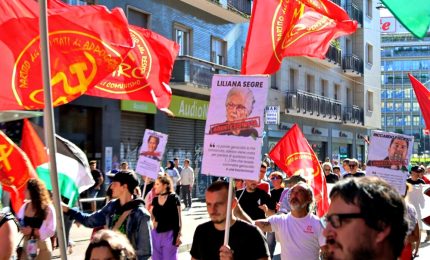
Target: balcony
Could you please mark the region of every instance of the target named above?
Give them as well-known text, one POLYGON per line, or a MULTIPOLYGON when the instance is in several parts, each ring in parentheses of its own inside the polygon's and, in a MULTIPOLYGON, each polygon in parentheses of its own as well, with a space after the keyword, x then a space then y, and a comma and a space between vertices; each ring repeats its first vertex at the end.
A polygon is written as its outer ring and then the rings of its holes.
POLYGON ((339 49, 331 45, 330 45, 328 50, 325 56, 325 59, 314 58, 308 57, 310 59, 323 65, 327 66, 331 68, 337 67, 341 67, 342 55, 342 51, 339 49))
POLYGON ((176 60, 173 69, 171 80, 172 83, 188 83, 200 87, 209 89, 211 85, 212 78, 214 74, 238 74, 240 71, 226 66, 220 65, 210 62, 193 57, 189 56, 179 56, 176 60))
POLYGON ((352 77, 361 77, 363 73, 363 61, 357 56, 353 54, 349 54, 351 55, 345 55, 343 58, 342 64, 342 68, 346 74, 352 77))
POLYGON ((355 20, 358 22, 358 26, 360 29, 363 25, 363 13, 362 11, 356 4, 352 3, 348 3, 346 7, 346 10, 351 19, 355 20))
POLYGON ((251 0, 180 0, 180 1, 199 9, 210 14, 232 23, 242 23, 249 22, 249 17, 251 13, 251 0))
POLYGON ((322 96, 317 95, 312 93, 305 92, 300 90, 294 91, 286 91, 286 113, 293 114, 307 115, 313 118, 319 118, 322 120, 329 120, 333 122, 341 122, 341 110, 342 106, 340 101, 335 100, 322 96))
POLYGON ((359 124, 364 125, 364 116, 363 109, 353 105, 354 106, 348 106, 344 108, 343 119, 344 123, 349 124, 359 124))

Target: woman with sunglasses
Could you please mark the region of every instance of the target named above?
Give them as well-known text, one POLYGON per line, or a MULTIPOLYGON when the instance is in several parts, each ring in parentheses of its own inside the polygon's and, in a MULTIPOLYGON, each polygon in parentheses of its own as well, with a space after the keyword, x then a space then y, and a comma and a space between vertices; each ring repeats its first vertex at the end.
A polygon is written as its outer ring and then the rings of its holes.
POLYGON ((332 170, 332 166, 330 162, 324 162, 322 165, 322 167, 326 180, 327 183, 337 183, 335 182, 339 181, 339 176, 333 173, 332 170))
MULTIPOLYGON (((275 213, 279 210, 280 204, 279 206, 279 201, 282 193, 284 190, 284 186, 283 177, 282 173, 278 171, 274 171, 269 175, 269 179, 271 183, 274 188, 270 191, 271 195, 271 199, 276 206, 275 213)), ((276 242, 275 233, 273 232, 268 232, 267 235, 267 240, 271 258, 273 258, 274 251, 276 246, 276 242)))

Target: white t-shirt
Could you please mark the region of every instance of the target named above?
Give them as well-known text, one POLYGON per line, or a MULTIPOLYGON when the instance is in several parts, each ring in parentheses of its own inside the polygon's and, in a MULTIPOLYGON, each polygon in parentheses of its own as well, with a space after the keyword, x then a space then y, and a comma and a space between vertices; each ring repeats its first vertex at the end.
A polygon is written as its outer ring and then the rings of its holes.
POLYGON ((326 244, 326 240, 322 233, 323 229, 319 219, 314 214, 309 214, 305 217, 301 218, 296 218, 290 214, 283 215, 285 214, 271 216, 268 220, 271 225, 272 230, 277 234, 281 245, 281 260, 289 260, 304 259, 308 260, 319 259, 319 255, 320 247, 326 244))

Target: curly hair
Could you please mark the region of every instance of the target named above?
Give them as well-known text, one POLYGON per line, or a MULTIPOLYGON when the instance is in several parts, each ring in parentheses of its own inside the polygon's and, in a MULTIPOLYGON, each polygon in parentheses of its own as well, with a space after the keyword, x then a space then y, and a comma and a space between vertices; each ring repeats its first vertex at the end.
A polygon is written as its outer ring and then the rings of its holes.
POLYGON ((124 234, 115 231, 103 229, 97 232, 92 239, 86 251, 85 256, 85 260, 90 260, 93 249, 100 247, 105 247, 109 249, 113 256, 117 260, 132 260, 136 259, 135 251, 127 238, 124 234))
POLYGON ((35 178, 28 180, 27 186, 27 190, 28 190, 32 205, 35 210, 35 216, 45 219, 47 212, 46 210, 49 204, 51 204, 51 199, 48 191, 43 181, 39 179, 35 178))

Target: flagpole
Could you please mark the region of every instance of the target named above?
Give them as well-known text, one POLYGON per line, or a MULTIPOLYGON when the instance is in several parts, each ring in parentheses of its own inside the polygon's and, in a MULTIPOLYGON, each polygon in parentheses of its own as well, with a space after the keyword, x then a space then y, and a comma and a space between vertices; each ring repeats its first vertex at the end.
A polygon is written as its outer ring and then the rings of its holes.
POLYGON ((229 234, 231 222, 232 205, 233 187, 233 182, 231 176, 229 179, 228 198, 226 221, 225 228, 224 241, 224 245, 228 245, 229 241, 229 234))
POLYGON ((50 73, 50 65, 48 37, 48 31, 47 8, 46 0, 39 0, 40 14, 39 26, 40 28, 40 36, 42 65, 42 69, 44 92, 44 102, 45 106, 44 111, 44 122, 45 138, 49 151, 49 165, 53 196, 56 214, 56 228, 60 251, 61 259, 67 259, 66 245, 64 229, 63 216, 59 189, 58 184, 58 180, 56 160, 56 151, 57 153, 55 138, 55 127, 53 114, 52 97, 50 81, 51 76, 50 73))
POLYGON ((149 179, 146 175, 144 182, 144 184, 142 192, 142 198, 145 199, 145 194, 147 187, 147 183, 149 179))

